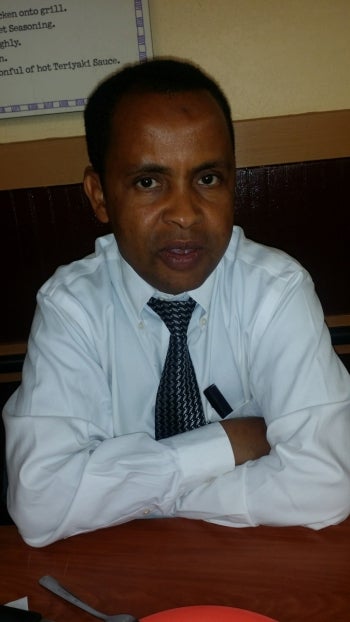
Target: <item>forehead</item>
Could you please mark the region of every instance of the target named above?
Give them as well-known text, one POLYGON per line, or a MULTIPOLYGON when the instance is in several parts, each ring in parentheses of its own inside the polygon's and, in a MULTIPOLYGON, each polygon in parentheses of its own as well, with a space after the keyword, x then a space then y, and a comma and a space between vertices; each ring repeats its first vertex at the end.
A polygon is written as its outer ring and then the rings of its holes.
POLYGON ((113 114, 111 131, 114 140, 126 138, 130 135, 130 139, 136 135, 149 134, 156 132, 168 133, 186 131, 187 129, 197 131, 209 131, 209 127, 224 134, 229 138, 229 132, 225 115, 214 97, 206 90, 168 93, 144 93, 132 92, 122 97, 117 104, 113 114))

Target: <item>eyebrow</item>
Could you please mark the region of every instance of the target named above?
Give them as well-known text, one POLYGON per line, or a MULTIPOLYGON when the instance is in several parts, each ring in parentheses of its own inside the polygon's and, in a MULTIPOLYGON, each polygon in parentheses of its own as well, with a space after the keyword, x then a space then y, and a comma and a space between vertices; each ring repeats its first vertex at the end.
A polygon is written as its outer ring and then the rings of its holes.
POLYGON ((162 166, 158 164, 150 162, 151 163, 145 163, 145 164, 138 167, 132 168, 128 173, 130 176, 148 173, 161 173, 166 174, 171 172, 171 169, 168 167, 162 166))
POLYGON ((228 170, 233 167, 233 162, 232 164, 229 160, 223 159, 219 160, 215 160, 207 161, 201 163, 197 166, 192 169, 192 172, 197 173, 203 170, 210 169, 223 168, 228 170))
MULTIPOLYGON (((171 168, 154 163, 150 162, 143 165, 134 168, 129 171, 128 175, 133 176, 133 175, 157 173, 162 174, 171 174, 171 168)), ((223 159, 221 160, 217 160, 205 161, 194 167, 190 170, 194 174, 204 170, 219 168, 223 168, 229 170, 234 168, 233 164, 228 160, 223 159)))

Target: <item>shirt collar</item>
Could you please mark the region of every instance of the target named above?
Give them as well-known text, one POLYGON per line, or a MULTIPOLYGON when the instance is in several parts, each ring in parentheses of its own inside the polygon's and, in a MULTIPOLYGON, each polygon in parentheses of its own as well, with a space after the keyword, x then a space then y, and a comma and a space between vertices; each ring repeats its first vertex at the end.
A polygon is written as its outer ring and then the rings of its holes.
POLYGON ((121 275, 124 287, 128 297, 135 311, 136 315, 140 318, 142 310, 150 298, 155 293, 155 289, 140 277, 132 267, 121 257, 120 258, 121 275))
POLYGON ((209 309, 210 302, 212 298, 214 285, 216 278, 216 274, 220 266, 217 266, 216 268, 209 276, 200 287, 194 290, 189 291, 188 293, 203 309, 207 313, 209 309))

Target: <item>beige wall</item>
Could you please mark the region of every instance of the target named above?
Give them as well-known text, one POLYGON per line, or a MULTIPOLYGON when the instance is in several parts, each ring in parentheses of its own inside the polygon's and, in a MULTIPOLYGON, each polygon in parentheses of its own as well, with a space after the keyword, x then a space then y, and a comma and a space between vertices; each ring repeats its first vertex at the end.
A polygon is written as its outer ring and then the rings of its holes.
MULTIPOLYGON (((350 0, 149 0, 154 51, 154 55, 168 55, 184 57, 199 63, 222 84, 231 102, 235 120, 286 115, 315 111, 350 109, 350 0)), ((0 142, 12 142, 52 137, 74 136, 83 134, 82 114, 78 113, 52 115, 0 121, 0 142)))

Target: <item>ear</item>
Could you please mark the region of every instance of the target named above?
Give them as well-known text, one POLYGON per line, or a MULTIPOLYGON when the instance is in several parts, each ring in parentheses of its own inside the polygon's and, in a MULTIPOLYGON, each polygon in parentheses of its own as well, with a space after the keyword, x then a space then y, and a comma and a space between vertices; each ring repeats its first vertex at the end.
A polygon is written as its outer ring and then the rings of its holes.
POLYGON ((84 185, 84 190, 91 204, 96 216, 100 222, 105 223, 109 222, 109 218, 107 210, 103 191, 99 175, 98 175, 90 165, 85 169, 83 185, 84 185))

